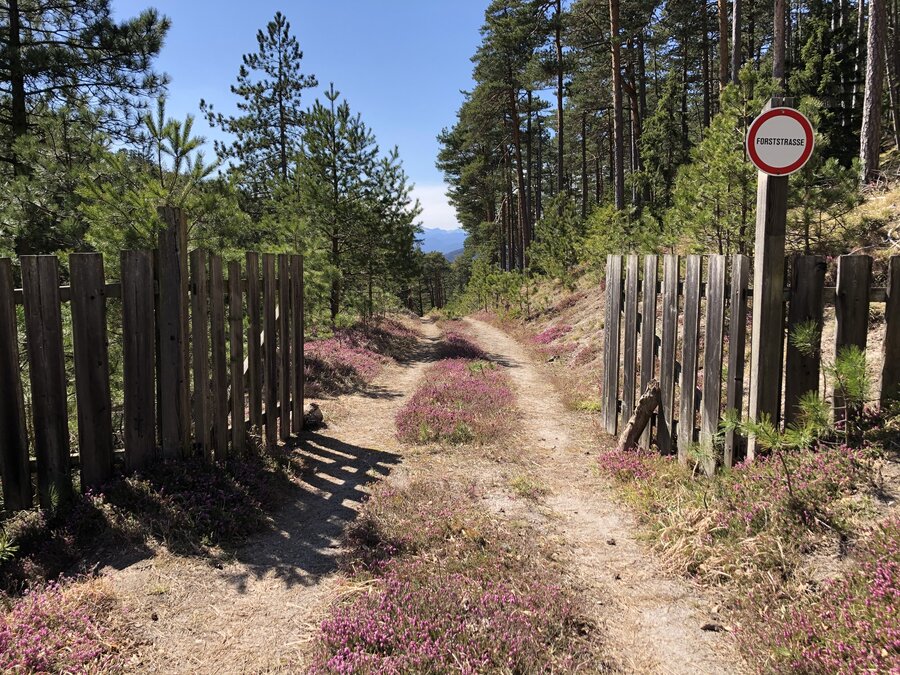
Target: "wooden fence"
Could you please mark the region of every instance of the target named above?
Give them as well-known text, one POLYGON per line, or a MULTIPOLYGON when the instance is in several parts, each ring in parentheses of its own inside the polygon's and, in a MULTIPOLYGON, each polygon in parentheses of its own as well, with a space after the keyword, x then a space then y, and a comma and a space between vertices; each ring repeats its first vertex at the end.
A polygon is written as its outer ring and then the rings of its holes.
POLYGON ((0 259, 0 439, 0 466, 5 510, 12 512, 33 506, 32 468, 36 472, 39 503, 44 508, 73 496, 73 465, 78 463, 82 491, 105 483, 112 475, 119 456, 128 472, 164 459, 200 455, 215 463, 246 450, 248 428, 259 428, 269 446, 301 430, 303 421, 304 365, 303 261, 299 255, 246 253, 245 260, 225 264, 220 256, 198 249, 188 253, 186 220, 178 209, 160 209, 164 224, 156 251, 122 251, 119 282, 106 282, 103 257, 97 253, 72 254, 69 258, 70 286, 61 286, 56 256, 24 256, 20 259, 22 287, 15 289, 12 260, 0 259), (114 433, 111 375, 122 384, 121 434, 114 433), (121 372, 110 367, 109 335, 121 336, 121 372), (70 437, 69 396, 74 388, 77 437, 70 437), (107 310, 110 299, 121 301, 121 323, 110 325, 118 315, 107 310), (63 307, 71 318, 71 332, 64 328, 63 307), (23 305, 24 326, 19 325, 17 305, 23 305), (19 341, 23 326, 25 351, 20 356, 19 341), (70 448, 72 438, 77 438, 77 455, 70 448))
MULTIPOLYGON (((663 256, 661 280, 658 256, 614 255, 607 258, 602 417, 606 432, 615 434, 634 409, 637 394, 655 377, 661 384, 661 404, 654 421, 656 445, 664 455, 677 451, 680 460, 686 463, 690 447, 698 441, 704 449, 711 449, 724 412, 731 409, 743 416, 745 391, 749 391, 748 319, 752 317, 749 258, 745 256, 687 255, 683 271, 678 255, 663 256)), ((816 256, 798 256, 790 261, 790 278, 781 301, 785 307, 781 344, 766 367, 777 370, 782 382, 782 398, 778 403, 783 422, 793 421, 800 398, 806 391, 820 391, 821 351, 807 356, 785 339, 799 324, 815 321, 821 338, 825 305, 835 306, 835 351, 852 344, 866 350, 870 325, 870 303, 884 303, 885 341, 869 348, 882 349, 880 402, 900 395, 900 255, 889 260, 886 287, 872 287, 872 259, 867 256, 841 256, 837 263, 836 286, 826 286, 826 259, 816 256)), ((726 434, 721 459, 710 452, 701 453, 704 469, 711 473, 720 461, 729 467, 742 455, 741 439, 733 433, 726 434)), ((640 442, 645 449, 651 445, 651 429, 646 430, 640 442)), ((839 416, 843 408, 837 391, 834 410, 839 416)))

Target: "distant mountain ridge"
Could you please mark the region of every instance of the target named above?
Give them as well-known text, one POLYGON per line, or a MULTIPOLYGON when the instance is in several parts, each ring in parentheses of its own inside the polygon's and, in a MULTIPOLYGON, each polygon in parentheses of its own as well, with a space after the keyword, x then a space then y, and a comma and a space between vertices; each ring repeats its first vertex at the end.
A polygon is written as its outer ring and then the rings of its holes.
POLYGON ((451 230, 445 230, 433 228, 424 228, 419 238, 420 245, 423 252, 439 252, 449 257, 450 254, 458 254, 464 246, 466 236, 466 232, 461 229, 451 230))

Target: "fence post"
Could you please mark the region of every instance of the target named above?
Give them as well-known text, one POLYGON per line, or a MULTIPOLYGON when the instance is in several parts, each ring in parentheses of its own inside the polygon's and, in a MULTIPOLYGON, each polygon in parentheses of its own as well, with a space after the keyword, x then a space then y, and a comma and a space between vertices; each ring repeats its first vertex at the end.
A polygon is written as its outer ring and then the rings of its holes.
MULTIPOLYGON (((838 258, 837 284, 835 300, 835 312, 837 324, 835 340, 835 355, 839 354, 842 348, 855 346, 864 351, 866 347, 868 328, 869 300, 869 288, 871 280, 872 258, 868 256, 845 255, 838 258)), ((836 421, 846 419, 847 413, 845 401, 837 386, 834 393, 834 416, 836 421)))
POLYGON ((278 419, 277 409, 278 399, 278 392, 277 381, 278 376, 277 357, 277 332, 276 307, 277 297, 275 268, 276 256, 272 254, 263 254, 263 327, 264 375, 265 421, 265 436, 267 447, 274 448, 278 441, 277 425, 278 419))
POLYGON ((121 269, 123 332, 124 421, 125 464, 128 471, 145 467, 153 460, 156 450, 156 343, 154 281, 152 254, 148 251, 122 251, 121 256, 121 269))
POLYGON ((0 382, 6 383, 4 395, 0 396, 0 472, 2 483, 4 506, 8 514, 32 507, 32 492, 23 391, 20 373, 17 318, 14 297, 14 283, 11 260, 0 258, 0 382))
POLYGON ((38 466, 38 488, 41 506, 49 509, 72 498, 67 394, 67 383, 63 342, 58 269, 58 259, 54 256, 22 256, 21 261, 22 269, 25 317, 31 380, 35 444, 38 466))
POLYGON ((722 255, 711 255, 709 259, 709 268, 706 298, 706 316, 702 406, 701 413, 701 442, 704 453, 703 467, 708 476, 715 472, 718 458, 713 454, 714 446, 713 440, 716 435, 721 415, 722 375, 724 328, 726 257, 722 255))
POLYGON ((185 455, 190 444, 190 414, 188 365, 188 300, 187 229, 184 215, 181 209, 172 207, 160 207, 159 215, 165 226, 159 233, 159 355, 161 444, 164 457, 180 457, 185 455))
MULTIPOLYGON (((745 293, 749 283, 749 257, 737 254, 732 257, 729 330, 728 377, 726 392, 726 410, 740 417, 742 412, 745 366, 746 329, 747 302, 745 293)), ((737 455, 739 456, 743 438, 732 428, 726 434, 723 461, 724 467, 731 468, 737 455)))
POLYGON ((887 284, 887 296, 885 312, 886 331, 883 348, 882 383, 880 397, 881 406, 885 407, 890 401, 900 397, 900 256, 892 256, 889 261, 887 284))
POLYGON ((678 293, 679 259, 677 255, 668 254, 664 257, 662 319, 662 330, 660 352, 660 371, 661 403, 658 416, 657 435, 658 446, 662 455, 672 454, 673 439, 675 363, 678 317, 678 293))
POLYGON ((818 350, 813 354, 804 354, 793 344, 792 335, 798 325, 813 322, 817 326, 820 340, 823 324, 824 302, 823 292, 825 280, 826 264, 822 256, 798 256, 793 259, 791 281, 791 291, 788 312, 788 343, 786 351, 784 419, 787 425, 796 419, 800 398, 809 391, 818 392, 820 375, 820 355, 818 350))
POLYGON ((221 256, 212 253, 209 257, 210 303, 210 325, 212 360, 211 412, 212 418, 212 440, 215 462, 224 463, 228 450, 228 425, 227 372, 226 351, 223 262, 221 256))
POLYGON ((604 328, 604 364, 603 387, 603 415, 606 433, 615 435, 617 427, 618 405, 619 345, 620 341, 619 328, 621 319, 622 267, 622 256, 610 255, 607 259, 606 286, 606 316, 604 328))
POLYGON ((278 294, 279 318, 278 322, 279 346, 279 382, 280 436, 281 440, 286 440, 290 437, 291 397, 292 376, 291 371, 291 339, 290 332, 291 328, 290 319, 291 309, 290 304, 290 271, 289 258, 287 254, 278 254, 278 294))
MULTIPOLYGON (((774 424, 778 424, 784 337, 784 307, 783 303, 788 176, 771 176, 759 171, 758 176, 754 258, 754 267, 749 407, 749 418, 758 421, 764 415, 769 417, 774 424)), ((792 105, 792 100, 773 98, 766 108, 792 105)), ((755 438, 748 439, 747 459, 752 461, 756 455, 755 438)))
POLYGON ((81 479, 82 490, 100 486, 111 477, 113 466, 113 441, 109 371, 105 279, 102 255, 98 253, 80 253, 70 255, 72 329, 73 333, 81 479))
POLYGON ((192 405, 194 433, 193 437, 195 450, 208 461, 212 461, 212 446, 210 440, 209 381, 208 288, 207 255, 203 249, 196 249, 190 253, 191 335, 193 378, 193 396, 192 405))
MULTIPOLYGON (((657 345, 656 346, 657 288, 658 264, 656 255, 647 255, 644 261, 642 310, 640 323, 641 343, 640 390, 644 392, 655 373, 654 369, 657 345)), ((649 422, 640 439, 640 447, 647 450, 650 445, 652 423, 649 422)))
POLYGON ((638 290, 639 259, 637 255, 628 255, 626 264, 625 305, 623 333, 624 332, 623 354, 624 358, 623 403, 623 420, 627 421, 633 413, 635 400, 637 353, 638 290))
POLYGON ((304 339, 304 327, 303 260, 301 255, 292 255, 291 261, 292 316, 293 320, 293 361, 292 365, 294 381, 293 389, 292 432, 299 433, 303 428, 304 388, 305 382, 304 339))
POLYGON ((247 368, 249 411, 249 422, 262 436, 262 380, 260 326, 259 255, 254 252, 247 252, 246 257, 247 291, 248 332, 247 343, 247 368))
POLYGON ((232 451, 236 455, 244 453, 246 444, 245 407, 243 328, 244 311, 243 306, 241 265, 239 261, 231 261, 228 266, 230 339, 229 338, 230 356, 231 403, 232 451))
POLYGON ((680 412, 676 429, 678 461, 687 465, 689 447, 695 440, 694 436, 696 413, 696 391, 699 344, 700 299, 701 289, 702 257, 698 255, 688 255, 687 260, 684 293, 684 313, 680 395, 680 412))

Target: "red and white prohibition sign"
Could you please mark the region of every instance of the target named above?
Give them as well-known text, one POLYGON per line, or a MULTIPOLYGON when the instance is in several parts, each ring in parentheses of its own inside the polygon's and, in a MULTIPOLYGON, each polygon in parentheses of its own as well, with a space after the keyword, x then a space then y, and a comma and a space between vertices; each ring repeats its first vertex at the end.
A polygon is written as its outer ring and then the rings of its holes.
POLYGON ((749 129, 746 142, 747 153, 753 163, 760 171, 773 176, 786 176, 800 169, 807 163, 814 149, 814 133, 810 121, 800 112, 792 108, 778 107, 764 112, 753 121, 749 129))

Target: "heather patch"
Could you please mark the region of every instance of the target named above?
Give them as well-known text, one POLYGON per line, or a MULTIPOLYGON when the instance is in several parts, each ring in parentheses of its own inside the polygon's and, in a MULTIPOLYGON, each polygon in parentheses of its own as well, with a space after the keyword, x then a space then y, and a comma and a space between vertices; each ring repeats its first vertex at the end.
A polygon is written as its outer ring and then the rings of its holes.
POLYGON ((548 328, 532 337, 531 340, 534 344, 541 345, 548 345, 560 339, 572 331, 572 326, 565 324, 558 324, 548 328))
POLYGON ((449 359, 438 362, 427 371, 425 381, 396 415, 397 432, 400 439, 410 443, 447 442, 452 443, 485 442, 496 436, 507 427, 509 410, 513 407, 514 398, 507 376, 490 362, 449 359))
POLYGON ((33 589, 18 599, 8 601, 12 604, 0 617, 0 671, 30 673, 106 673, 125 672, 123 648, 129 643, 116 598, 99 582, 78 583, 53 584, 33 589))
POLYGON ((772 603, 770 594, 758 591, 744 603, 755 619, 739 636, 744 648, 758 660, 767 673, 837 673, 848 674, 870 672, 889 673, 900 672, 900 539, 900 519, 895 517, 880 524, 868 539, 853 552, 849 571, 843 576, 826 582, 819 588, 808 592, 792 607, 780 607, 772 603))
POLYGON ((487 359, 488 357, 486 352, 468 338, 456 331, 448 331, 443 335, 442 342, 438 348, 438 357, 442 359, 487 359))
POLYGON ((311 396, 318 396, 323 394, 334 395, 348 392, 365 385, 374 380, 391 360, 401 358, 416 346, 418 334, 397 320, 390 318, 380 318, 367 322, 360 322, 349 328, 337 329, 331 337, 308 341, 305 345, 307 394, 311 396))
POLYGON ((597 671, 596 639, 583 619, 574 594, 560 584, 561 573, 529 535, 494 520, 478 503, 477 490, 433 481, 418 481, 402 489, 383 487, 374 493, 348 534, 355 553, 350 566, 358 583, 357 590, 334 605, 329 617, 320 625, 319 648, 311 673, 380 672, 560 672, 597 671))
POLYGON ((438 324, 443 333, 442 338, 437 350, 437 359, 470 359, 487 360, 490 356, 466 334, 467 326, 463 321, 443 319, 438 324))

